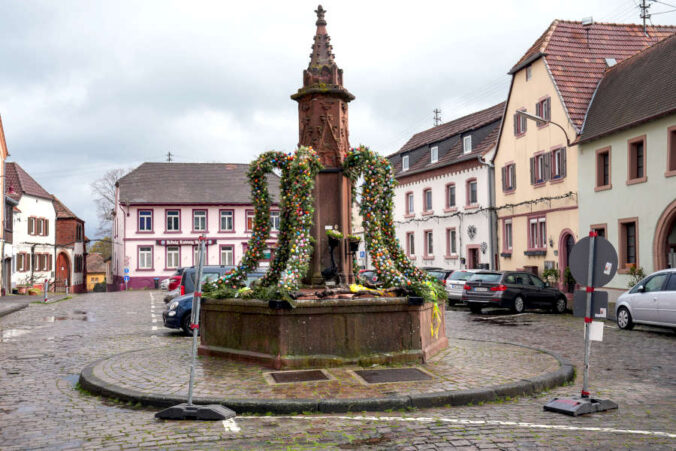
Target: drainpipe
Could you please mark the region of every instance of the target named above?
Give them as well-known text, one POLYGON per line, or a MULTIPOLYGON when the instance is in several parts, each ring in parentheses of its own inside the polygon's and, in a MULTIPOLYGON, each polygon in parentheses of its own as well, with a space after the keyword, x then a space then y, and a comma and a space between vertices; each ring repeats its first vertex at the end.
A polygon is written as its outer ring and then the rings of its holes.
POLYGON ((484 161, 480 154, 477 158, 478 162, 483 165, 488 167, 489 193, 489 219, 490 223, 489 230, 489 249, 490 255, 489 268, 494 269, 495 257, 495 250, 497 247, 495 232, 497 229, 496 213, 493 208, 495 205, 495 192, 494 173, 495 171, 494 164, 484 161))

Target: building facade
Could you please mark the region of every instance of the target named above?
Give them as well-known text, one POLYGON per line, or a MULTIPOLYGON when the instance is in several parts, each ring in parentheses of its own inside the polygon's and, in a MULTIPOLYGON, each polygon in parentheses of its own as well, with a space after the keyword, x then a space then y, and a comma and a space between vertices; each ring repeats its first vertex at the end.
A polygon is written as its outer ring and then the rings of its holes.
POLYGON ((3 187, 2 191, 3 195, 0 198, 0 224, 4 224, 0 232, 0 293, 4 294, 9 292, 11 287, 11 280, 12 268, 11 261, 13 253, 11 244, 12 240, 11 233, 12 233, 13 209, 16 203, 12 203, 8 211, 7 204, 7 196, 4 195, 5 191, 4 187, 5 183, 5 160, 9 154, 8 151, 1 116, 0 119, 0 178, 3 187))
POLYGON ((87 260, 85 234, 85 223, 70 210, 54 195, 53 202, 56 214, 55 259, 54 282, 58 290, 67 288, 69 292, 78 293, 86 292, 86 282, 87 260))
POLYGON ((564 281, 570 253, 575 242, 588 231, 580 231, 578 217, 578 146, 573 144, 581 129, 587 109, 597 85, 609 64, 622 60, 674 33, 675 27, 650 27, 646 36, 639 25, 602 24, 560 21, 556 20, 510 71, 512 82, 494 160, 496 179, 496 202, 501 269, 527 269, 537 274, 550 267, 559 271, 562 288, 572 289, 564 281), (533 121, 517 113, 522 111, 538 117, 543 121, 533 121))
POLYGON ((438 126, 415 135, 396 153, 388 157, 393 167, 398 184, 395 190, 395 226, 400 244, 412 261, 419 267, 438 267, 450 269, 473 268, 495 268, 497 258, 495 240, 495 217, 491 208, 494 190, 492 169, 487 161, 492 159, 505 104, 501 103, 492 107, 438 126))
MULTIPOLYGON (((247 176, 249 165, 237 164, 163 163, 145 163, 117 181, 113 228, 113 252, 111 260, 112 276, 108 281, 110 290, 124 289, 124 276, 128 275, 128 287, 134 289, 155 287, 155 279, 167 278, 180 267, 193 266, 197 260, 196 252, 199 236, 205 236, 207 240, 206 263, 210 265, 236 265, 246 250, 253 226, 254 213, 247 176)), ((279 193, 279 178, 272 173, 268 178, 273 205, 271 209, 271 235, 268 241, 270 248, 261 266, 268 266, 276 241, 276 233, 279 228, 279 210, 277 204, 279 193)))
POLYGON ((618 251, 619 263, 618 272, 608 285, 611 300, 627 289, 630 281, 629 269, 633 266, 643 269, 646 274, 669 267, 676 267, 676 92, 673 88, 674 72, 676 65, 676 36, 672 36, 609 69, 597 89, 587 115, 581 136, 578 174, 580 199, 579 206, 580 230, 595 230, 610 241, 618 251))
POLYGON ((103 285, 99 285, 105 287, 100 291, 105 291, 106 275, 106 265, 102 254, 98 253, 91 253, 87 255, 86 266, 86 283, 87 291, 91 292, 95 291, 95 287, 100 284, 105 284, 103 285))

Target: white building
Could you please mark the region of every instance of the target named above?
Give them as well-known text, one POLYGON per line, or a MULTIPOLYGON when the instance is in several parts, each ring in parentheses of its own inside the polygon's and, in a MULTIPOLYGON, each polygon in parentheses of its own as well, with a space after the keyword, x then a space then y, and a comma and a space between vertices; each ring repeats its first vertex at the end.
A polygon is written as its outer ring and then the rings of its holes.
POLYGON ((45 279, 53 281, 56 215, 52 200, 52 196, 29 175, 16 162, 7 162, 5 168, 7 180, 5 184, 5 190, 10 197, 18 201, 14 212, 13 235, 13 261, 12 288, 27 287, 43 283, 45 279))
POLYGON ((398 240, 411 260, 419 267, 439 267, 447 269, 478 268, 495 268, 497 253, 494 213, 489 207, 493 205, 494 193, 492 167, 486 162, 491 160, 504 109, 504 102, 494 106, 416 134, 397 152, 388 157, 393 167, 399 185, 395 188, 394 215, 398 240))

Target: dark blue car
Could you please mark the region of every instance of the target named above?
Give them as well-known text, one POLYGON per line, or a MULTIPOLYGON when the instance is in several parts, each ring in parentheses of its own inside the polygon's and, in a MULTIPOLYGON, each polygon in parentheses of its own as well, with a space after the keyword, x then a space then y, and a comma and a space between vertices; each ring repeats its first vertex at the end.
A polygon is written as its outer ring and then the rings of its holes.
MULTIPOLYGON (((190 327, 193 297, 193 292, 173 299, 168 305, 167 309, 163 313, 163 318, 164 326, 173 329, 182 329, 185 334, 190 335, 191 333, 190 327)), ((246 285, 250 286, 252 282, 264 276, 266 272, 252 272, 247 275, 246 285)), ((205 274, 202 280, 209 281, 214 280, 205 274)))

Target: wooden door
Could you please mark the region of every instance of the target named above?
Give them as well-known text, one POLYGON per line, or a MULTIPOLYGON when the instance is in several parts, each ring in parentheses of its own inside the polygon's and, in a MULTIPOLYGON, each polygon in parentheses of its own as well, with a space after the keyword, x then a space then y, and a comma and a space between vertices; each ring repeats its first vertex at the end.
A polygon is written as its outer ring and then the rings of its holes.
POLYGON ((70 280, 70 264, 68 256, 64 253, 59 253, 56 260, 55 277, 57 287, 61 287, 66 285, 70 280))

